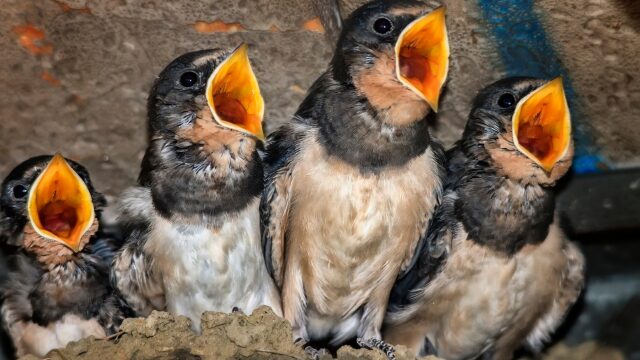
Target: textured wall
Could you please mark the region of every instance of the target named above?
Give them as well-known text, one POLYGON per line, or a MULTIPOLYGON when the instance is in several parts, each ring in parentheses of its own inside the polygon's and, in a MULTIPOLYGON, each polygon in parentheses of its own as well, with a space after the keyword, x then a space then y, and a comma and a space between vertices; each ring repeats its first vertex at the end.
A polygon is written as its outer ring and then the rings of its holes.
MULTIPOLYGON (((272 129, 292 115, 311 82, 324 70, 331 51, 311 0, 174 0, 3 0, 0 12, 0 174, 4 176, 16 163, 31 155, 60 151, 88 166, 100 190, 113 195, 134 182, 145 144, 145 105, 147 92, 155 76, 172 58, 186 51, 211 47, 233 47, 244 41, 249 43, 251 56, 265 95, 268 129, 272 129)), ((631 0, 539 1, 534 4, 531 0, 448 0, 447 4, 452 50, 451 78, 434 133, 449 145, 459 136, 472 97, 481 85, 522 68, 536 75, 556 76, 559 71, 570 78, 584 153, 595 156, 612 166, 640 164, 640 81, 640 27, 639 4, 631 0), (508 56, 514 44, 529 43, 527 51, 514 58, 508 56), (506 12, 502 18, 492 18, 492 13, 504 6, 506 12), (547 61, 541 70, 535 66, 535 59, 547 61), (552 50, 554 54, 548 58, 538 52, 552 50), (514 22, 514 14, 523 15, 521 23, 514 22), (539 46, 541 36, 547 42, 539 46), (541 24, 539 29, 528 22, 541 24)), ((360 4, 363 0, 342 0, 340 4, 344 15, 360 4)))
POLYGON ((584 109, 585 121, 590 125, 589 132, 595 146, 600 149, 613 166, 619 167, 638 166, 640 159, 640 0, 601 0, 567 1, 541 0, 539 4, 540 9, 546 16, 545 23, 563 61, 573 79, 573 85, 584 109))

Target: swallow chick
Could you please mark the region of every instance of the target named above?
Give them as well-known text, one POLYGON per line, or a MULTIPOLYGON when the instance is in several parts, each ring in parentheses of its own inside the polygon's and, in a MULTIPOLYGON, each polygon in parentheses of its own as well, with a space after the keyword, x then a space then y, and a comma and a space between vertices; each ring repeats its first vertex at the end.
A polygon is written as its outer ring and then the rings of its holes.
POLYGON ((112 280, 125 300, 143 317, 153 310, 164 310, 189 317, 195 330, 200 330, 200 315, 205 311, 231 312, 235 308, 249 312, 261 305, 267 305, 281 315, 279 294, 266 268, 261 248, 259 217, 259 199, 263 186, 263 167, 258 153, 263 137, 262 124, 264 103, 248 58, 246 44, 232 52, 216 49, 191 52, 177 58, 163 70, 152 89, 149 98, 150 143, 144 157, 138 185, 123 194, 120 221, 125 229, 125 244, 116 258, 112 272, 112 280))
POLYGON ((449 50, 443 8, 412 0, 394 1, 378 0, 365 5, 353 13, 346 21, 333 59, 328 69, 314 84, 292 120, 270 136, 267 142, 265 189, 261 206, 264 251, 267 265, 281 290, 284 317, 292 323, 295 335, 300 342, 327 341, 334 347, 358 336, 364 345, 385 348, 380 339, 380 329, 386 309, 389 293, 398 274, 408 268, 419 241, 424 236, 432 211, 440 200, 443 151, 429 136, 427 116, 437 109, 438 99, 447 74, 449 50))
POLYGON ((57 154, 53 156, 40 156, 29 159, 16 167, 3 182, 0 197, 2 239, 7 252, 9 273, 1 290, 2 298, 1 312, 4 325, 13 342, 18 356, 31 354, 42 357, 52 349, 65 347, 67 343, 89 336, 104 337, 114 330, 107 321, 108 317, 125 316, 126 309, 119 308, 119 304, 111 301, 112 290, 109 285, 109 267, 117 246, 117 239, 108 236, 101 230, 99 216, 106 202, 103 196, 94 189, 86 169, 79 164, 57 154))
POLYGON ((511 359, 515 350, 525 344, 536 350, 560 324, 568 310, 580 294, 584 281, 584 260, 580 250, 565 237, 554 214, 555 204, 553 186, 570 168, 573 153, 570 114, 560 77, 550 82, 529 78, 508 78, 495 83, 480 92, 476 99, 461 140, 447 153, 448 165, 443 202, 435 214, 415 265, 395 286, 391 296, 384 334, 384 341, 409 347, 416 355, 433 354, 448 359, 469 359, 479 357, 501 360, 511 359))

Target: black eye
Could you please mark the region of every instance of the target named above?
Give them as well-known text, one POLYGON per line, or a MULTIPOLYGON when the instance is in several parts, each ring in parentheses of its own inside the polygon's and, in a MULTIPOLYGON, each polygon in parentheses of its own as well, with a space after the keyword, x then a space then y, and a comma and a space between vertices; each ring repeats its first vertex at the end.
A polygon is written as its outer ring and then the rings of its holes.
POLYGON ((376 33, 381 34, 386 34, 388 33, 392 30, 393 26, 392 22, 389 19, 385 18, 378 18, 374 23, 373 28, 376 33))
POLYGON ((180 80, 180 84, 185 87, 191 87, 195 85, 198 81, 198 75, 194 72, 189 71, 181 75, 180 80))
POLYGON ((19 199, 20 199, 27 195, 28 191, 28 190, 25 186, 21 185, 16 185, 13 189, 13 194, 14 198, 19 199))
POLYGON ((501 95, 498 101, 498 105, 503 108, 510 108, 515 105, 516 101, 514 96, 511 94, 508 93, 501 95))

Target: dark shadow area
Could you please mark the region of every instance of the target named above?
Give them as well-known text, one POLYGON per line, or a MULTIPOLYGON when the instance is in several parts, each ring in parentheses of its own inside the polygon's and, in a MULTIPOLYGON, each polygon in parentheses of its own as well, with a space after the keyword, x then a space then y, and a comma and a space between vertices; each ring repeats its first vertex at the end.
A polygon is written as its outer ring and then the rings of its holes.
POLYGON ((617 0, 616 2, 625 9, 624 13, 625 13, 630 23, 636 30, 640 30, 640 1, 634 0, 617 0))
POLYGON ((587 283, 586 288, 579 301, 568 316, 567 320, 555 335, 554 342, 562 341, 572 346, 591 340, 595 340, 604 345, 611 346, 623 351, 628 359, 640 359, 640 324, 640 228, 623 231, 610 231, 585 235, 573 238, 580 246, 586 258, 587 264, 587 283))

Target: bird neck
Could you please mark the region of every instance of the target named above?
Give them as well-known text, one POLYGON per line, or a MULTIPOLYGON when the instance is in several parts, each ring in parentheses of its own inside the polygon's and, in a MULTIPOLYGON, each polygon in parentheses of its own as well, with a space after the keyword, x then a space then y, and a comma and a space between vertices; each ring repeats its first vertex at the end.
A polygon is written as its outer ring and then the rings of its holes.
POLYGON ((508 179, 498 173, 484 164, 467 164, 468 169, 472 169, 461 183, 458 192, 459 197, 456 203, 456 207, 470 239, 476 242, 507 254, 512 254, 518 251, 527 244, 536 244, 542 242, 546 237, 554 217, 555 201, 553 190, 538 185, 524 184, 508 179))
POLYGON ((332 73, 328 72, 313 86, 308 97, 299 111, 299 116, 315 119, 319 128, 320 139, 330 154, 352 164, 368 170, 374 170, 381 167, 403 165, 415 157, 424 153, 430 144, 427 118, 423 117, 407 124, 399 125, 394 125, 388 121, 387 115, 372 106, 365 96, 357 92, 353 85, 340 83, 332 78, 332 73))
POLYGON ((164 217, 168 219, 202 222, 215 219, 220 215, 238 212, 244 209, 261 193, 263 186, 263 167, 257 150, 254 146, 251 152, 233 156, 227 154, 240 146, 236 145, 222 146, 218 149, 205 149, 206 145, 195 144, 183 149, 175 140, 159 137, 152 140, 144 159, 139 180, 140 185, 150 188, 154 208, 164 217))
MULTIPOLYGON (((58 242, 44 238, 34 230, 30 223, 27 223, 24 228, 23 235, 23 247, 28 253, 33 255, 40 264, 50 269, 62 265, 79 260, 78 253, 76 253, 68 247, 58 242)), ((89 229, 82 237, 80 241, 80 252, 88 244, 93 236, 98 230, 99 224, 96 218, 89 229)))

